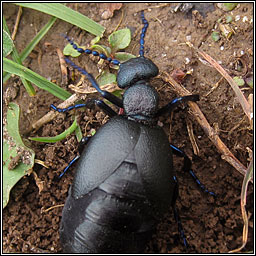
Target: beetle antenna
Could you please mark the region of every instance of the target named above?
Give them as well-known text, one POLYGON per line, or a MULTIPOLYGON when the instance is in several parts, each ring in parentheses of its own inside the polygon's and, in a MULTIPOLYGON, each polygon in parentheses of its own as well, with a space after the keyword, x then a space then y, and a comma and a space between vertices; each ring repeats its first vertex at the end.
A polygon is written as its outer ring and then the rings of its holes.
POLYGON ((142 22, 144 25, 144 27, 142 29, 140 39, 140 48, 139 55, 142 57, 144 57, 144 38, 149 24, 147 20, 146 20, 144 15, 144 11, 141 11, 141 16, 142 22))
POLYGON ((120 65, 120 61, 119 61, 115 59, 110 58, 112 57, 107 57, 105 54, 101 53, 98 52, 90 49, 85 49, 81 48, 71 39, 66 35, 65 34, 61 34, 72 46, 77 52, 81 53, 85 53, 89 55, 97 56, 101 59, 105 60, 114 65, 120 65))

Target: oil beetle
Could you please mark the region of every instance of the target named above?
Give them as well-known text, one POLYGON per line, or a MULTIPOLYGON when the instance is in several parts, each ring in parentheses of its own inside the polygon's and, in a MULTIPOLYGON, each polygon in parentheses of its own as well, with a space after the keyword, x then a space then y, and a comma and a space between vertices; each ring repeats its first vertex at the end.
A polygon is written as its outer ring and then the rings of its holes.
MULTIPOLYGON (((182 241, 187 247, 187 243, 175 203, 178 195, 178 183, 173 168, 172 153, 185 158, 184 170, 189 172, 200 186, 202 190, 214 196, 214 192, 209 192, 200 182, 191 169, 191 161, 182 150, 170 144, 167 137, 162 128, 156 125, 159 116, 169 112, 177 105, 183 102, 200 100, 198 95, 193 95, 177 98, 173 100, 162 108, 158 108, 159 95, 149 83, 149 79, 158 75, 158 67, 149 59, 144 57, 144 39, 148 24, 142 11, 141 15, 144 26, 142 30, 140 42, 140 56, 129 60, 121 64, 117 61, 91 50, 78 48, 73 41, 66 36, 66 38, 77 51, 92 54, 120 66, 117 76, 118 87, 125 89, 122 100, 110 93, 100 89, 94 77, 85 70, 77 66, 69 59, 65 58, 66 62, 86 76, 102 97, 108 100, 120 108, 124 108, 124 114, 119 115, 110 107, 100 100, 94 100, 95 105, 99 107, 112 118, 96 132, 91 139, 86 138, 82 141, 86 145, 80 156, 76 169, 75 177, 63 210, 60 231, 60 239, 64 253, 140 253, 144 251, 147 243, 153 233, 160 219, 172 206, 182 241)), ((56 111, 63 112, 76 108, 90 106, 86 103, 60 109, 52 106, 56 111)), ((76 157, 64 171, 74 162, 79 158, 76 157)))

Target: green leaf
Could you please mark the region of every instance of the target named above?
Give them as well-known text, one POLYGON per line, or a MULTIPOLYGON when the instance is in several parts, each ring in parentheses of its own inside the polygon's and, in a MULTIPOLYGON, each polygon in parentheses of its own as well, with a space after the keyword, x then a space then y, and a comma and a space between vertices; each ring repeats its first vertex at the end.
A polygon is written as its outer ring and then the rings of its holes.
POLYGON ((238 4, 239 3, 218 3, 217 6, 221 9, 225 11, 230 11, 234 9, 238 4))
POLYGON ((97 44, 100 40, 101 38, 99 36, 95 37, 95 38, 91 40, 90 45, 92 45, 97 44))
POLYGON ((126 28, 127 29, 122 29, 112 33, 113 34, 109 35, 108 40, 110 44, 112 49, 113 49, 113 52, 116 52, 117 50, 126 48, 130 43, 131 39, 131 33, 130 29, 126 28))
POLYGON ((246 77, 245 81, 252 89, 253 87, 253 76, 251 76, 247 78, 246 77))
POLYGON ((232 22, 232 16, 228 15, 227 17, 226 15, 226 23, 228 23, 232 22))
POLYGON ((107 71, 104 71, 97 79, 98 84, 101 86, 109 84, 116 83, 116 75, 111 73, 107 71))
POLYGON ((225 3, 221 4, 223 5, 223 10, 228 11, 230 11, 234 9, 238 4, 239 3, 225 3))
POLYGON ((13 49, 14 45, 13 46, 13 42, 9 34, 9 33, 4 30, 3 31, 3 57, 5 57, 11 53, 13 49))
POLYGON ((30 140, 41 142, 50 143, 54 143, 60 141, 64 139, 71 134, 76 130, 78 126, 76 120, 77 119, 75 119, 71 126, 62 133, 56 136, 52 137, 29 137, 30 140))
POLYGON ((27 68, 12 61, 6 58, 3 58, 3 67, 4 71, 14 74, 15 74, 33 83, 40 88, 49 92, 60 99, 65 100, 71 96, 71 93, 68 92, 61 88, 55 84, 49 81, 45 78, 41 76, 27 68))
POLYGON ((25 175, 29 174, 34 164, 34 160, 35 154, 33 150, 25 146, 19 133, 19 119, 20 111, 19 106, 13 103, 10 103, 7 113, 7 123, 4 128, 3 145, 3 208, 6 206, 9 200, 9 195, 11 190, 16 183, 25 175), (20 159, 20 163, 18 160, 13 162, 15 158, 20 159))
POLYGON ((220 38, 220 36, 219 32, 213 31, 215 32, 212 32, 211 36, 213 40, 213 41, 217 42, 220 38))
POLYGON ((233 79, 236 83, 238 86, 243 86, 245 83, 244 79, 241 77, 236 76, 234 77, 233 78, 233 79))
POLYGON ((83 137, 83 136, 80 126, 78 126, 75 131, 76 137, 78 142, 80 142, 83 137))
POLYGON ((123 92, 123 90, 116 90, 111 93, 120 98, 122 98, 123 92))
MULTIPOLYGON (((67 56, 77 57, 81 55, 81 53, 80 53, 76 50, 75 50, 71 44, 68 44, 68 46, 67 44, 63 50, 63 54, 67 56)), ((75 43, 79 48, 83 48, 84 47, 80 47, 75 41, 75 43)))
POLYGON ((124 52, 116 52, 115 55, 115 59, 119 60, 121 63, 130 60, 128 59, 136 58, 136 56, 132 54, 124 52))
POLYGON ((58 3, 15 3, 18 5, 24 7, 33 9, 56 17, 74 25, 84 30, 85 30, 94 35, 102 37, 105 30, 105 28, 99 24, 78 12, 75 11, 69 8, 62 4, 58 3))

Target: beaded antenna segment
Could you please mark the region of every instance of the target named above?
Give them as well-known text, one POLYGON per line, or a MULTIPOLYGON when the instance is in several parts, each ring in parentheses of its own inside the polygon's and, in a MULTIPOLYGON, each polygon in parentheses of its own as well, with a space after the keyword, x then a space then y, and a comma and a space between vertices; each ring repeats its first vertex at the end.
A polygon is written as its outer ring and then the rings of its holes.
POLYGON ((147 20, 146 20, 144 15, 144 11, 141 11, 141 16, 142 22, 144 25, 144 27, 142 29, 140 39, 140 48, 139 55, 142 57, 144 57, 144 40, 147 29, 149 24, 147 20))
MULTIPOLYGON (((110 58, 112 57, 107 57, 104 53, 100 53, 96 51, 89 49, 85 49, 85 50, 77 45, 76 44, 75 42, 66 35, 64 34, 62 34, 66 40, 70 43, 75 50, 80 53, 85 53, 89 55, 97 56, 101 59, 105 60, 114 65, 120 65, 120 61, 110 58)), ((142 57, 144 57, 144 40, 147 29, 149 24, 144 15, 144 11, 141 11, 141 19, 144 26, 142 29, 140 37, 140 46, 139 55, 142 57)))
POLYGON ((120 62, 118 60, 114 59, 110 58, 112 57, 107 57, 105 54, 97 52, 98 51, 93 51, 93 50, 80 48, 75 44, 73 40, 72 40, 66 35, 64 35, 65 39, 71 44, 74 49, 80 53, 85 53, 89 55, 92 54, 93 56, 97 56, 101 59, 105 60, 114 65, 120 65, 120 62))

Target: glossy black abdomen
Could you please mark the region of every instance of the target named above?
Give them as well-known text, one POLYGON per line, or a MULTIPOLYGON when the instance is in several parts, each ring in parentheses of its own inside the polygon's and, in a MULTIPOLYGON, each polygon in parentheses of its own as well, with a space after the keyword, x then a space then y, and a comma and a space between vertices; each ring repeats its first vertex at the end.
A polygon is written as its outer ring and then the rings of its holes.
POLYGON ((61 235, 61 242, 65 245, 63 249, 66 252, 71 252, 76 253, 80 252, 89 253, 134 253, 143 251, 146 243, 151 236, 154 229, 156 220, 151 209, 150 203, 146 198, 145 192, 143 189, 137 167, 134 163, 124 161, 115 172, 98 187, 84 197, 75 201, 70 193, 63 211, 63 217, 60 231, 61 235), (127 179, 122 179, 124 174, 127 179), (74 216, 78 221, 74 221, 74 216))
POLYGON ((64 252, 75 253, 138 253, 143 251, 148 240, 151 236, 157 222, 171 205, 173 193, 172 174, 172 157, 167 138, 161 128, 151 128, 125 119, 120 116, 112 119, 97 132, 82 155, 77 168, 77 172, 63 211, 60 233, 60 237, 64 252), (102 162, 94 165, 88 163, 94 155, 94 160, 102 162), (114 136, 116 128, 119 132, 118 137, 114 136), (104 141, 104 145, 100 145, 97 140, 104 141), (107 154, 99 156, 104 149, 107 154), (97 165, 104 169, 93 169, 97 165), (110 159, 111 152, 116 155, 110 159), (124 135, 120 143, 121 134, 124 135), (87 182, 83 182, 85 176, 87 182), (102 173, 104 178, 100 179, 102 173))

